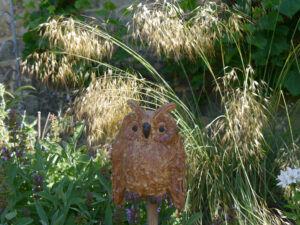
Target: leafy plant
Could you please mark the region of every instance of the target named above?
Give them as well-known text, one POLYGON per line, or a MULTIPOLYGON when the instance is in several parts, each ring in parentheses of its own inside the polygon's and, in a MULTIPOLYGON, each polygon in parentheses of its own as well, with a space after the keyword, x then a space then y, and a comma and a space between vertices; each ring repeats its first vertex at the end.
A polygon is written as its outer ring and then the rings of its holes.
POLYGON ((295 84, 299 84, 299 79, 298 74, 300 74, 298 58, 299 56, 299 43, 296 43, 300 36, 299 23, 299 2, 295 1, 278 1, 280 0, 272 1, 263 0, 253 3, 245 3, 248 1, 237 1, 237 7, 245 13, 251 18, 251 22, 244 25, 245 29, 249 34, 246 38, 248 46, 245 48, 250 52, 249 59, 256 68, 258 76, 257 79, 261 79, 267 81, 270 86, 278 88, 279 86, 284 87, 293 95, 296 96, 300 94, 300 89, 295 87, 295 84), (288 56, 290 52, 293 52, 292 57, 288 56))

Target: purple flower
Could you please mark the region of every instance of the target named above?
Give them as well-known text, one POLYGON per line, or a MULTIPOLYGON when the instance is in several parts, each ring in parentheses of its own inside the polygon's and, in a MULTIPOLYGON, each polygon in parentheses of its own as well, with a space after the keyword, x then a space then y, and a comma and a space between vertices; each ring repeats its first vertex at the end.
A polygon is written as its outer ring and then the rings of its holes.
POLYGON ((131 217, 131 210, 127 209, 126 210, 126 215, 129 217, 131 217))
POLYGON ((157 210, 158 214, 160 211, 160 207, 158 207, 157 210))
POLYGON ((68 95, 67 93, 66 100, 68 100, 69 102, 70 98, 69 93, 68 95))
POLYGON ((229 215, 227 215, 226 218, 226 220, 230 220, 231 219, 229 215))

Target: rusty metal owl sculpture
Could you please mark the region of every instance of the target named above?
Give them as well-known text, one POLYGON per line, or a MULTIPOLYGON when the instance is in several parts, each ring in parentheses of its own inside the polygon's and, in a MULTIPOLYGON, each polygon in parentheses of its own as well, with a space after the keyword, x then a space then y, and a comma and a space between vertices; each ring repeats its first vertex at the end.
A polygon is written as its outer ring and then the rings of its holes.
POLYGON ((186 196, 185 163, 185 153, 181 136, 179 135, 176 122, 169 113, 177 107, 175 103, 165 104, 155 111, 150 111, 142 109, 135 101, 129 99, 128 104, 132 108, 132 112, 125 116, 118 136, 113 146, 111 155, 112 161, 112 199, 116 205, 121 205, 125 193, 132 193, 142 199, 146 199, 150 196, 162 199, 166 194, 170 196, 176 208, 181 210, 184 208, 186 196))

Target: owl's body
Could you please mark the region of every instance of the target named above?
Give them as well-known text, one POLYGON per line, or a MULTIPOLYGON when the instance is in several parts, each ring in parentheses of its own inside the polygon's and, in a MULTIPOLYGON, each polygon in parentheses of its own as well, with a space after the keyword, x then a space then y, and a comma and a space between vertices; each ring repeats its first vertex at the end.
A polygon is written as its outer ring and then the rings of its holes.
POLYGON ((185 154, 181 138, 178 132, 175 120, 172 117, 169 112, 177 106, 173 102, 163 106, 154 112, 150 111, 146 111, 139 107, 135 101, 130 101, 130 105, 134 110, 124 118, 121 130, 112 150, 112 195, 114 202, 118 205, 122 203, 124 192, 125 190, 136 193, 144 200, 149 196, 161 196, 169 193, 177 209, 183 209, 185 202, 186 193, 185 170, 185 154))

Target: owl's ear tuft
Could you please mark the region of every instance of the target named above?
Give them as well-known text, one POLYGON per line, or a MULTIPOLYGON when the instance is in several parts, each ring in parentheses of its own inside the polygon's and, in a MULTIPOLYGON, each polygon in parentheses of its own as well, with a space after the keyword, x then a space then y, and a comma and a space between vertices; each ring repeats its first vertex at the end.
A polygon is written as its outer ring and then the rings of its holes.
POLYGON ((127 102, 131 109, 135 112, 140 115, 142 115, 144 111, 138 104, 135 100, 128 100, 127 102))
POLYGON ((154 119, 161 115, 161 114, 165 114, 169 113, 177 108, 177 104, 176 104, 173 102, 166 104, 160 107, 155 113, 154 119))

